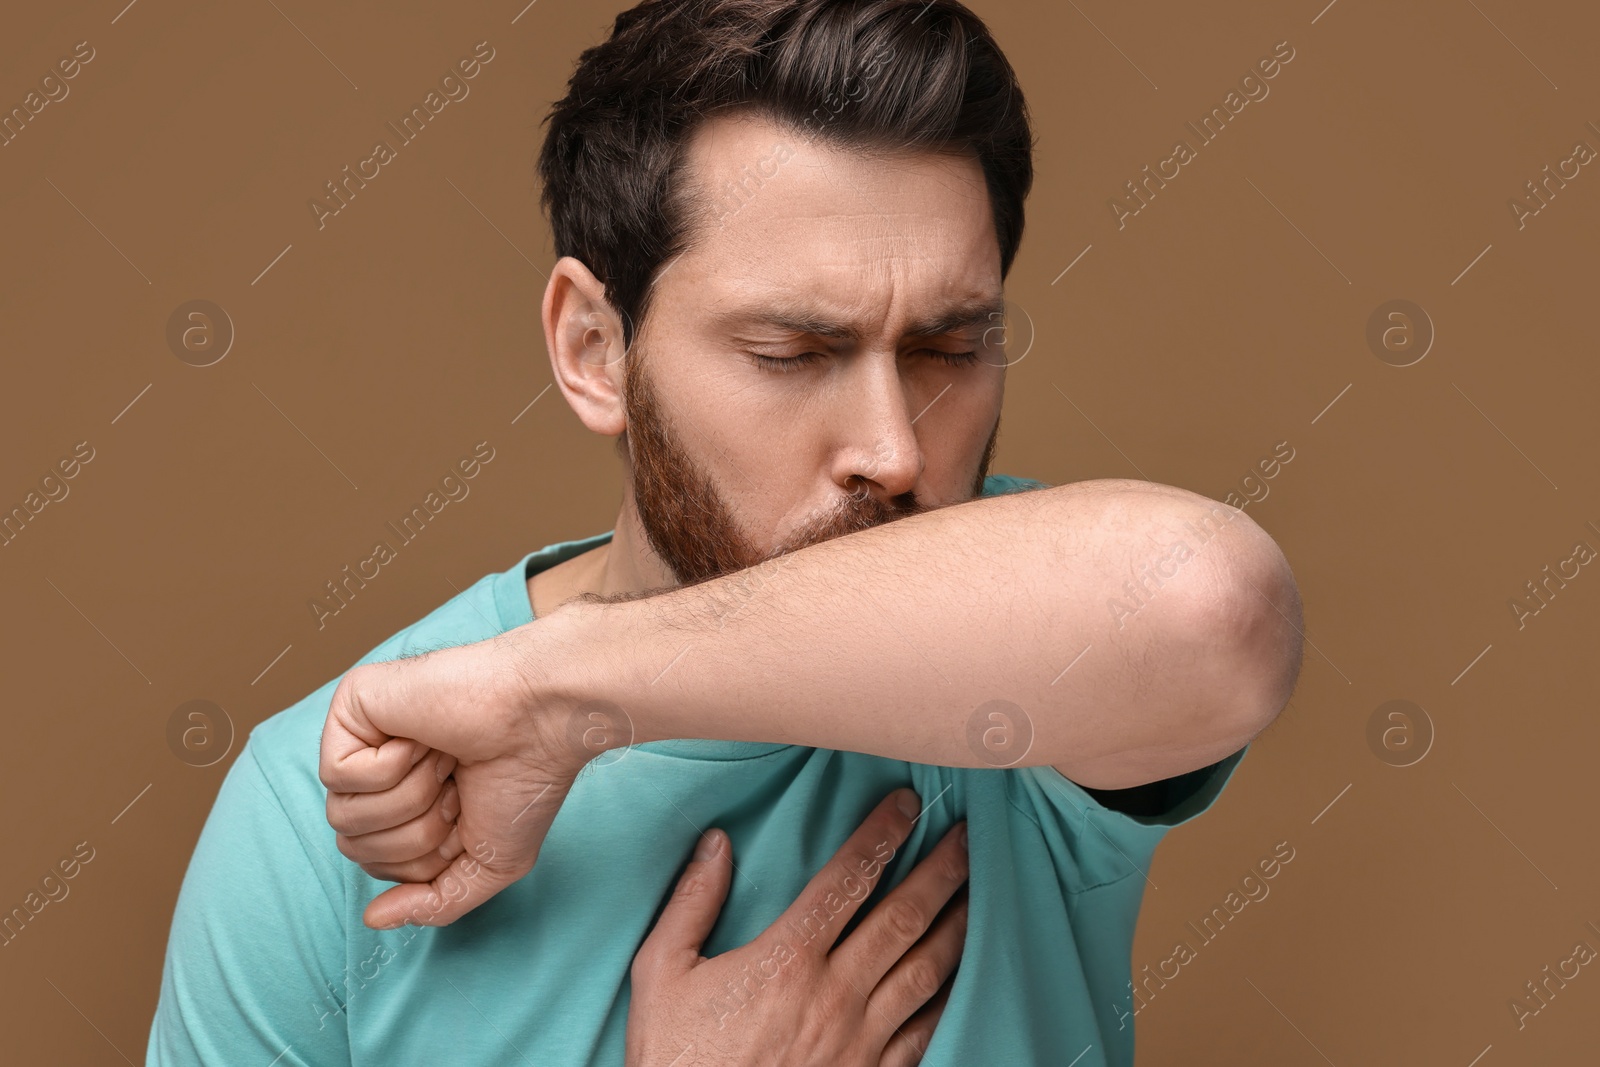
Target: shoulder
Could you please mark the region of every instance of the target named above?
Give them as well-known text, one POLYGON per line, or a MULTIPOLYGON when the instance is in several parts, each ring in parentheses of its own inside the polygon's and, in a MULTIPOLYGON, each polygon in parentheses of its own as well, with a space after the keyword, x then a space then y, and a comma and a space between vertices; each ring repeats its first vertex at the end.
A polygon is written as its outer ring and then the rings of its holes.
MULTIPOLYGON (((254 758, 291 818, 306 810, 324 811, 327 795, 318 773, 322 730, 336 687, 346 671, 341 672, 290 706, 261 721, 250 732, 248 746, 239 759, 254 758)), ((496 584, 506 580, 507 571, 490 574, 380 642, 350 666, 388 661, 443 648, 474 643, 495 636, 506 629, 496 604, 496 584)))

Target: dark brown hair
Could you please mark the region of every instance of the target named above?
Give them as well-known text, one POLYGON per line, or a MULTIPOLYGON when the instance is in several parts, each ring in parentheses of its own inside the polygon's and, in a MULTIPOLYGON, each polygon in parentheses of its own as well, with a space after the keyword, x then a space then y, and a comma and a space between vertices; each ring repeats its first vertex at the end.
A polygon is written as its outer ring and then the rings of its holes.
POLYGON ((711 198, 683 187, 684 147, 696 126, 715 115, 746 111, 830 145, 881 154, 928 152, 976 157, 986 177, 1004 278, 1023 236, 1024 201, 1032 184, 1032 135, 1026 105, 1013 70, 981 20, 957 0, 647 0, 617 16, 609 39, 581 53, 564 98, 553 105, 537 165, 557 255, 577 257, 606 287, 606 298, 622 317, 627 347, 648 309, 651 284, 662 265, 690 246, 692 210, 711 198))

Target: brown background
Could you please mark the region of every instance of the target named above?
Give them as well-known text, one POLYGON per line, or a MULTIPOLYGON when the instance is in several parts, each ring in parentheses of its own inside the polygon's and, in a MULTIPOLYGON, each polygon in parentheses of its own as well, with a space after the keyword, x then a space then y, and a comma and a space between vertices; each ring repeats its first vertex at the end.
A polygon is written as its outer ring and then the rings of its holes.
MULTIPOLYGON (((1280 841, 1296 858, 1138 1014, 1140 1064, 1548 1064, 1590 1062, 1600 1031, 1600 973, 1588 966, 1519 1032, 1507 1002, 1581 941, 1600 949, 1594 804, 1597 568, 1588 567, 1520 630, 1507 601, 1582 541, 1600 549, 1593 311, 1600 166, 1588 165, 1520 230, 1507 202, 1582 141, 1600 148, 1595 7, 1494 1, 1133 4, 976 2, 1019 71, 1037 122, 1039 177, 1009 295, 1033 323, 1030 354, 1012 370, 997 470, 1056 483, 1101 476, 1143 477, 1223 498, 1282 440, 1296 452, 1248 510, 1284 547, 1304 593, 1309 641, 1299 691, 1210 814, 1168 838, 1152 871, 1132 964, 1153 966, 1280 841), (1296 55, 1215 142, 1119 231, 1108 204, 1283 40, 1296 55), (1397 297, 1424 307, 1438 336, 1420 363, 1392 367, 1367 346, 1368 316, 1397 297), (1367 740, 1374 711, 1393 698, 1425 708, 1385 746, 1367 740)), ((530 170, 543 116, 580 49, 604 36, 614 9, 563 2, 439 5, 111 3, 10 9, 0 44, 0 106, 9 111, 82 39, 96 56, 0 155, 0 345, 5 361, 0 507, 9 511, 81 440, 95 456, 0 555, 6 740, 0 760, 5 833, 0 910, 10 911, 82 840, 96 856, 0 955, 6 1042, 18 1062, 141 1063, 178 882, 217 787, 250 727, 333 677, 383 638, 528 550, 609 529, 620 495, 611 441, 587 435, 553 389, 537 311, 552 253, 530 170), (320 631, 306 603, 483 439, 497 451, 470 489, 320 631), (346 209, 319 230, 307 203, 483 40, 496 58, 346 209), (220 304, 237 334, 225 359, 196 368, 168 348, 167 319, 193 298, 220 304), (225 758, 194 768, 168 748, 168 719, 195 698, 224 708, 235 735, 225 758)))

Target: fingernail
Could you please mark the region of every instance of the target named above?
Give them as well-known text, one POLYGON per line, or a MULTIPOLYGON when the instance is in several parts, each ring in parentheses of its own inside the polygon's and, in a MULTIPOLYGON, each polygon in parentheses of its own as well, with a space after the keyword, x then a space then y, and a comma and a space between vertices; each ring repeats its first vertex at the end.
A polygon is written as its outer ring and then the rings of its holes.
POLYGON ((459 788, 450 785, 445 788, 450 792, 441 805, 441 814, 445 822, 453 822, 460 813, 460 805, 459 788))
POLYGON ((897 805, 900 811, 908 817, 914 818, 920 814, 920 800, 913 789, 905 789, 900 791, 897 800, 897 805))
POLYGON ((439 758, 436 762, 436 774, 438 782, 443 783, 450 773, 446 768, 444 756, 441 754, 439 758))
POLYGON ((717 836, 714 831, 707 831, 700 836, 693 856, 693 860, 701 862, 709 861, 717 855, 719 850, 717 836))

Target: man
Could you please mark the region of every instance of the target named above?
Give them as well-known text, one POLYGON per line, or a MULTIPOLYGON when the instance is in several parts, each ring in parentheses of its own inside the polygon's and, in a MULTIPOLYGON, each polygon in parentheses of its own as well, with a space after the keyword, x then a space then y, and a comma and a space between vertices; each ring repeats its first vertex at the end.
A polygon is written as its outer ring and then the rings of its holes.
POLYGON ((1239 511, 1173 487, 1111 479, 1055 487, 989 473, 1007 368, 1002 284, 1020 241, 1032 142, 1020 89, 982 22, 953 0, 666 0, 625 11, 606 42, 583 53, 539 161, 558 254, 542 313, 556 382, 588 429, 618 437, 627 479, 614 531, 550 546, 481 581, 255 732, 225 781, 179 897, 150 1062, 281 1056, 283 1063, 719 1063, 1132 1064, 1129 952, 1150 857, 1164 832, 1204 811, 1292 692, 1300 657, 1300 598, 1278 546, 1239 511), (907 1019, 952 970, 930 1042, 907 1019))

